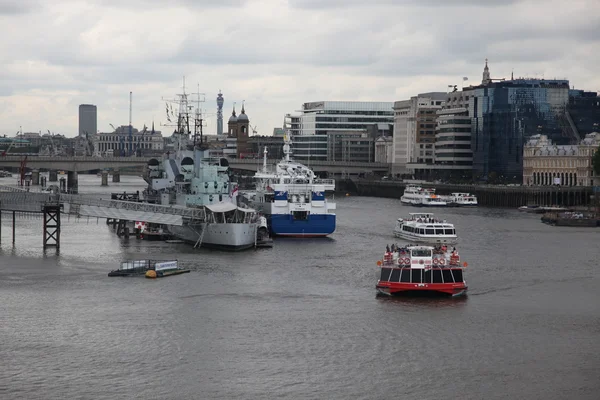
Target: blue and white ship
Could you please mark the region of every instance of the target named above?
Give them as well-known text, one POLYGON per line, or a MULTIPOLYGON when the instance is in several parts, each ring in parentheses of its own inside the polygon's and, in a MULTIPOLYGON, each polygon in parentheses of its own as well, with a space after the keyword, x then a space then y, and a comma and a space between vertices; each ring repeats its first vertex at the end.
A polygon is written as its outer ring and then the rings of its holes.
POLYGON ((273 235, 295 237, 324 237, 334 232, 336 227, 336 204, 326 199, 325 192, 335 190, 335 181, 331 179, 317 179, 313 171, 303 164, 290 160, 290 137, 286 134, 284 138, 284 158, 276 166, 274 171, 269 171, 267 167, 267 150, 265 146, 262 170, 255 174, 256 187, 254 192, 247 192, 240 196, 240 200, 266 216, 270 231, 273 235))

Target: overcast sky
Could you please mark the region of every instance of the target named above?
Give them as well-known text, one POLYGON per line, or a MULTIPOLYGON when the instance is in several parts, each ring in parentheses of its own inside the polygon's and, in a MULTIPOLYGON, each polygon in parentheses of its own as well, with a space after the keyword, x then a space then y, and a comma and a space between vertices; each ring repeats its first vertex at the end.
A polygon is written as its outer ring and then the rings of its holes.
POLYGON ((158 128, 166 122, 164 100, 180 93, 184 74, 189 90, 206 93, 205 109, 209 133, 216 132, 216 95, 221 88, 225 98, 224 117, 225 126, 234 101, 238 112, 243 99, 252 126, 256 126, 259 134, 271 134, 274 127, 282 126, 283 114, 300 109, 303 102, 333 100, 392 101, 405 99, 420 92, 445 91, 449 84, 462 84, 463 75, 473 84, 480 83, 485 58, 488 58, 492 77, 522 76, 570 79, 572 87, 600 91, 600 0, 184 0, 0 0, 0 133, 13 136, 17 131, 50 131, 75 137, 78 130, 78 104, 87 103, 98 105, 98 130, 105 132, 115 126, 129 124, 129 91, 133 92, 133 126, 140 128, 155 121, 156 128, 171 132, 173 128, 158 128))

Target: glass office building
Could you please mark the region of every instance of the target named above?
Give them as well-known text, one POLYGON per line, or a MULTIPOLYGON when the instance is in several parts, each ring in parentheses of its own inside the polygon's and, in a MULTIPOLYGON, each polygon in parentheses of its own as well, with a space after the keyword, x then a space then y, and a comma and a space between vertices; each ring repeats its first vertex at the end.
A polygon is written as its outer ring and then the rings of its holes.
POLYGON ((471 118, 471 145, 473 153, 473 177, 480 180, 486 180, 493 176, 501 181, 520 181, 523 173, 523 148, 528 138, 541 131, 558 144, 567 144, 573 140, 565 126, 565 112, 569 99, 569 80, 515 79, 506 81, 490 82, 479 86, 462 88, 464 92, 469 95, 469 114, 471 118))
POLYGON ((332 148, 342 149, 344 145, 348 148, 347 159, 357 159, 355 161, 372 160, 373 148, 366 152, 361 150, 366 146, 373 147, 373 140, 358 141, 352 138, 370 132, 375 127, 378 135, 391 136, 393 129, 393 102, 328 101, 319 101, 303 104, 299 114, 286 116, 286 128, 292 135, 292 149, 295 159, 300 161, 317 160, 328 161, 337 160, 341 155, 330 153, 332 148), (359 147, 361 149, 360 156, 356 155, 359 147))

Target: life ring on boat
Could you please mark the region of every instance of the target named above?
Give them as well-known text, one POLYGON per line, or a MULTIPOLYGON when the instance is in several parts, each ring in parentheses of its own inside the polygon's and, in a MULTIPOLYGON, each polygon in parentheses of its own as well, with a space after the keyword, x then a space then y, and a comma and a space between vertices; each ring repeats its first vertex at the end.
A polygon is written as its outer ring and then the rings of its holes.
POLYGON ((445 265, 446 264, 446 260, 444 258, 440 258, 439 260, 439 264, 441 265, 445 265))
POLYGON ((437 265, 439 261, 438 258, 433 258, 433 264, 436 265, 437 265))
POLYGON ((402 258, 401 262, 403 265, 407 265, 410 264, 410 259, 408 258, 402 258))

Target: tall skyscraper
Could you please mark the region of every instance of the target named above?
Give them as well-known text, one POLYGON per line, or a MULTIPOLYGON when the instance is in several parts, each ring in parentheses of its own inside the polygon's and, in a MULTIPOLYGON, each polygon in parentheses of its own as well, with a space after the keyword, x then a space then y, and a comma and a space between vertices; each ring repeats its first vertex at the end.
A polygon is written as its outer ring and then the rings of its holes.
POLYGON ((83 104, 79 106, 79 130, 78 135, 83 137, 87 133, 90 135, 97 133, 97 109, 96 105, 83 104))
POLYGON ((223 112, 224 98, 220 90, 217 97, 217 135, 223 135, 223 112))

